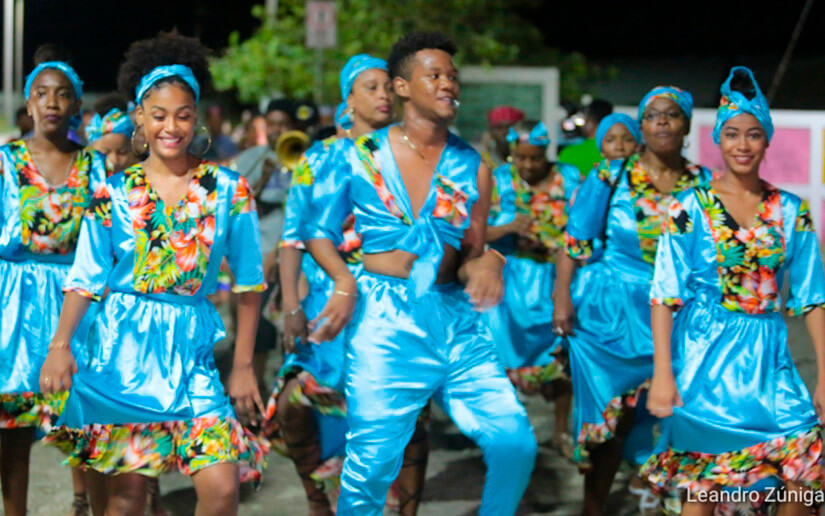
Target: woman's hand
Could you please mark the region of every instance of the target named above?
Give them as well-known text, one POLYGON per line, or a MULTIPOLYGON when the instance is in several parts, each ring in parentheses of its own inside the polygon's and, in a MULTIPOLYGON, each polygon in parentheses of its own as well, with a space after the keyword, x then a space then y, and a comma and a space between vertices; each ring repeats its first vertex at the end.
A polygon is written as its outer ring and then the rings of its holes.
POLYGON ((475 311, 484 311, 500 303, 504 290, 502 272, 505 261, 501 255, 493 251, 488 251, 467 264, 467 280, 464 292, 469 295, 470 301, 474 306, 475 311))
POLYGON ((296 349, 296 341, 299 340, 305 344, 307 343, 308 331, 308 321, 305 312, 299 304, 297 307, 288 308, 284 307, 284 319, 283 340, 284 350, 288 353, 294 353, 296 349))
POLYGON ((530 230, 532 226, 534 221, 532 217, 526 214, 521 213, 516 215, 514 220, 508 225, 512 233, 522 236, 530 236, 530 230))
POLYGON ((569 289, 560 288, 555 291, 553 295, 553 325, 555 334, 560 336, 575 335, 574 328, 576 317, 575 309, 570 294, 569 289))
POLYGON ((237 411, 246 417, 251 421, 255 419, 255 409, 257 409, 261 415, 265 413, 264 405, 260 395, 257 381, 251 363, 243 365, 234 365, 229 377, 227 390, 229 397, 233 400, 237 411))
POLYGON ((78 369, 70 348, 68 345, 60 345, 56 346, 54 342, 49 346, 52 348, 49 352, 40 372, 40 389, 43 394, 51 394, 71 389, 72 385, 72 376, 77 373, 78 369))
POLYGON ((651 414, 659 418, 670 417, 673 413, 673 408, 684 406, 679 393, 672 373, 668 374, 654 375, 648 395, 647 404, 647 408, 651 414))
POLYGON ((357 297, 357 286, 353 276, 336 280, 334 291, 319 315, 309 323, 309 329, 313 331, 308 338, 309 342, 316 344, 333 340, 352 319, 357 297))

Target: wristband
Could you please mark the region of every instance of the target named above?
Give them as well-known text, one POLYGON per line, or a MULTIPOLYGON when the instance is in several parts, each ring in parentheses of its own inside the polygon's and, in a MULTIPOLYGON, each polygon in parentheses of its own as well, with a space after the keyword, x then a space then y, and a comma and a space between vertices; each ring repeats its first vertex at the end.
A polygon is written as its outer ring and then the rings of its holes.
POLYGON ((352 293, 351 293, 341 290, 334 290, 333 294, 344 295, 342 296, 350 297, 354 297, 357 295, 352 293))
POLYGON ((507 264, 507 258, 504 256, 498 251, 495 249, 491 248, 486 251, 492 253, 502 260, 503 264, 507 264))
POLYGON ((53 341, 49 344, 48 349, 49 351, 53 349, 70 349, 70 344, 69 342, 61 341, 53 341))

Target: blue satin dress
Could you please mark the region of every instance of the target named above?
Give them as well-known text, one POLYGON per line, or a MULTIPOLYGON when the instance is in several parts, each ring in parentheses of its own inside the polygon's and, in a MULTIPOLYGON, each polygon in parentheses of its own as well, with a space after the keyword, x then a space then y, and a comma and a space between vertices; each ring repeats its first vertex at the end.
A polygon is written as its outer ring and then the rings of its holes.
POLYGON ((650 325, 649 294, 657 243, 663 216, 676 193, 711 179, 711 171, 702 167, 691 165, 687 167, 671 195, 662 195, 653 187, 636 154, 625 160, 604 161, 591 172, 577 192, 571 211, 566 232, 568 255, 579 260, 591 258, 594 239, 605 239, 604 253, 599 260, 580 269, 571 291, 576 314, 575 334, 568 337, 569 355, 574 393, 574 434, 577 438, 576 459, 582 470, 590 468, 588 449, 611 439, 624 409, 639 406, 633 430, 625 441, 625 457, 632 462, 643 463, 653 450, 653 426, 656 420, 646 410, 640 396, 644 395, 653 372, 653 346, 650 325))
MULTIPOLYGON (((74 258, 83 215, 96 187, 106 179, 104 158, 90 148, 80 150, 64 185, 53 187, 37 169, 25 142, 21 140, 0 147, 2 170, 0 177, 0 424, 0 428, 36 427, 41 431, 48 432, 56 421, 66 395, 42 396, 39 386, 40 370, 48 352, 48 346, 55 332, 63 299, 62 288, 74 258)), ((88 354, 81 342, 74 341, 71 346, 78 361, 86 361, 88 354)), ((80 324, 81 330, 87 326, 87 318, 80 324)))
POLYGON ((569 200, 581 181, 578 167, 563 163, 549 165, 553 168, 541 185, 531 186, 522 179, 514 165, 506 164, 499 167, 493 172, 495 183, 488 226, 502 226, 512 223, 518 213, 530 216, 533 220, 528 237, 511 233, 491 243, 492 247, 508 258, 503 272, 505 288, 503 302, 485 314, 501 360, 512 382, 523 392, 530 394, 538 393, 544 385, 566 377, 562 361, 557 359, 555 353, 560 340, 553 330, 553 310, 552 295, 556 274, 555 263, 558 250, 564 247, 564 231, 567 221, 569 200))
POLYGON ((446 244, 457 249, 470 223, 469 214, 478 196, 476 180, 482 159, 466 142, 451 134, 435 169, 429 194, 417 217, 413 212, 388 139, 389 127, 360 138, 346 149, 351 172, 339 168, 339 195, 329 201, 319 219, 321 232, 334 230, 351 207, 356 219, 356 229, 362 236, 363 253, 381 253, 398 249, 419 255, 407 280, 364 271, 358 279, 359 295, 346 355, 346 393, 349 429, 338 509, 339 516, 382 514, 387 490, 401 468, 403 450, 413 434, 418 414, 431 397, 435 399, 466 435, 475 440, 484 451, 487 473, 480 515, 513 515, 530 478, 537 447, 533 431, 498 358, 492 338, 480 314, 474 311, 462 286, 455 283, 433 285, 446 244))
POLYGON ((709 184, 684 192, 670 207, 667 228, 659 243, 650 302, 677 308, 671 342, 674 375, 684 406, 674 408, 673 416, 663 420, 657 455, 651 456, 642 471, 656 488, 678 495, 686 489, 696 492, 718 485, 734 487, 748 486, 774 476, 783 482, 794 481, 818 491, 825 477, 821 464, 822 443, 819 433, 818 419, 808 391, 796 369, 788 347, 787 327, 780 311, 782 281, 787 271, 790 295, 785 307, 789 314, 799 315, 825 307, 825 276, 818 244, 806 203, 795 196, 765 183, 765 193, 751 229, 739 227, 709 184))
MULTIPOLYGON (((235 292, 261 291, 265 288, 256 211, 246 181, 234 172, 205 161, 197 169, 184 196, 175 206, 167 206, 153 190, 140 163, 112 176, 95 193, 81 231, 75 260, 64 289, 98 300, 106 288, 110 290, 85 337, 92 355, 87 365, 81 363, 59 424, 64 425, 53 441, 71 453, 66 464, 91 468, 106 474, 137 472, 151 477, 175 468, 189 475, 218 462, 244 462, 260 467, 268 446, 258 442, 240 425, 220 380, 212 347, 226 335, 220 316, 206 296, 215 291, 222 259, 226 257, 235 277, 235 292)), ((260 477, 259 471, 249 471, 253 480, 260 477)))
MULTIPOLYGON (((276 448, 285 451, 285 445, 278 440, 278 428, 275 419, 278 395, 289 377, 296 376, 300 389, 293 401, 312 407, 319 427, 323 464, 312 474, 315 481, 326 487, 336 484, 346 439, 346 405, 344 397, 344 367, 346 328, 332 341, 321 346, 307 342, 296 342, 296 352, 286 355, 267 407, 267 433, 275 437, 276 448)), ((324 204, 323 197, 337 192, 337 186, 330 181, 336 167, 341 166, 347 142, 332 138, 316 143, 307 150, 299 162, 293 175, 285 209, 286 219, 280 246, 304 249, 304 242, 313 231, 311 221, 315 215, 312 209, 313 202, 324 204)), ((301 303, 308 320, 314 320, 322 310, 334 289, 334 283, 308 253, 304 253, 301 268, 308 282, 308 293, 301 303)), ((361 273, 360 235, 354 232, 353 216, 349 214, 341 220, 334 241, 342 257, 355 277, 361 273)))

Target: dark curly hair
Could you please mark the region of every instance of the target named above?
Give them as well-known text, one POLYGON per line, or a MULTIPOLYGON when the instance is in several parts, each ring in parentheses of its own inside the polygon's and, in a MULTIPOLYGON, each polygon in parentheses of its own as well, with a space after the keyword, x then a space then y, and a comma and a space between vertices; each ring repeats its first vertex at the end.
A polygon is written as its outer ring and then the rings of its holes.
POLYGON ((115 108, 125 113, 128 109, 128 102, 125 96, 118 92, 111 92, 101 97, 93 103, 93 109, 94 112, 102 116, 106 115, 111 110, 115 108))
MULTIPOLYGON (((202 95, 211 85, 211 76, 208 59, 210 52, 198 39, 183 36, 174 31, 172 32, 162 32, 154 38, 138 41, 131 44, 125 55, 125 59, 119 70, 118 77, 118 89, 128 98, 132 98, 140 81, 145 75, 158 66, 178 64, 185 65, 192 69, 194 75, 200 86, 202 95)), ((188 85, 176 78, 171 77, 157 82, 154 87, 174 82, 181 85, 191 91, 188 85)), ((143 99, 136 99, 137 103, 143 99)))
POLYGON ((402 36, 392 47, 388 60, 388 67, 390 78, 401 77, 410 80, 412 68, 412 61, 418 51, 429 49, 435 49, 444 51, 452 56, 457 52, 457 48, 450 38, 439 32, 433 32, 413 31, 402 36))
POLYGON ((58 44, 48 43, 39 46, 35 51, 33 59, 33 64, 35 67, 45 62, 54 61, 59 61, 71 64, 71 56, 67 49, 58 44))

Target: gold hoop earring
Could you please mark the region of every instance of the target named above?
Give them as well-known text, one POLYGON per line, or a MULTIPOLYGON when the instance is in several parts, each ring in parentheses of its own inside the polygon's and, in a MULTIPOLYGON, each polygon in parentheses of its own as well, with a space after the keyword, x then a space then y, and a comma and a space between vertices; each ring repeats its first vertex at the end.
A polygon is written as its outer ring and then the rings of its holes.
POLYGON ((208 140, 206 148, 203 152, 200 153, 200 157, 202 157, 206 155, 209 151, 211 149, 212 141, 211 133, 209 131, 205 126, 202 126, 198 128, 199 133, 201 130, 205 131, 207 136, 208 140))
POLYGON ((130 140, 131 142, 131 146, 133 153, 137 156, 141 156, 147 152, 148 148, 148 143, 144 137, 143 148, 139 150, 135 148, 135 137, 140 129, 144 126, 142 124, 137 126, 134 130, 130 140))

